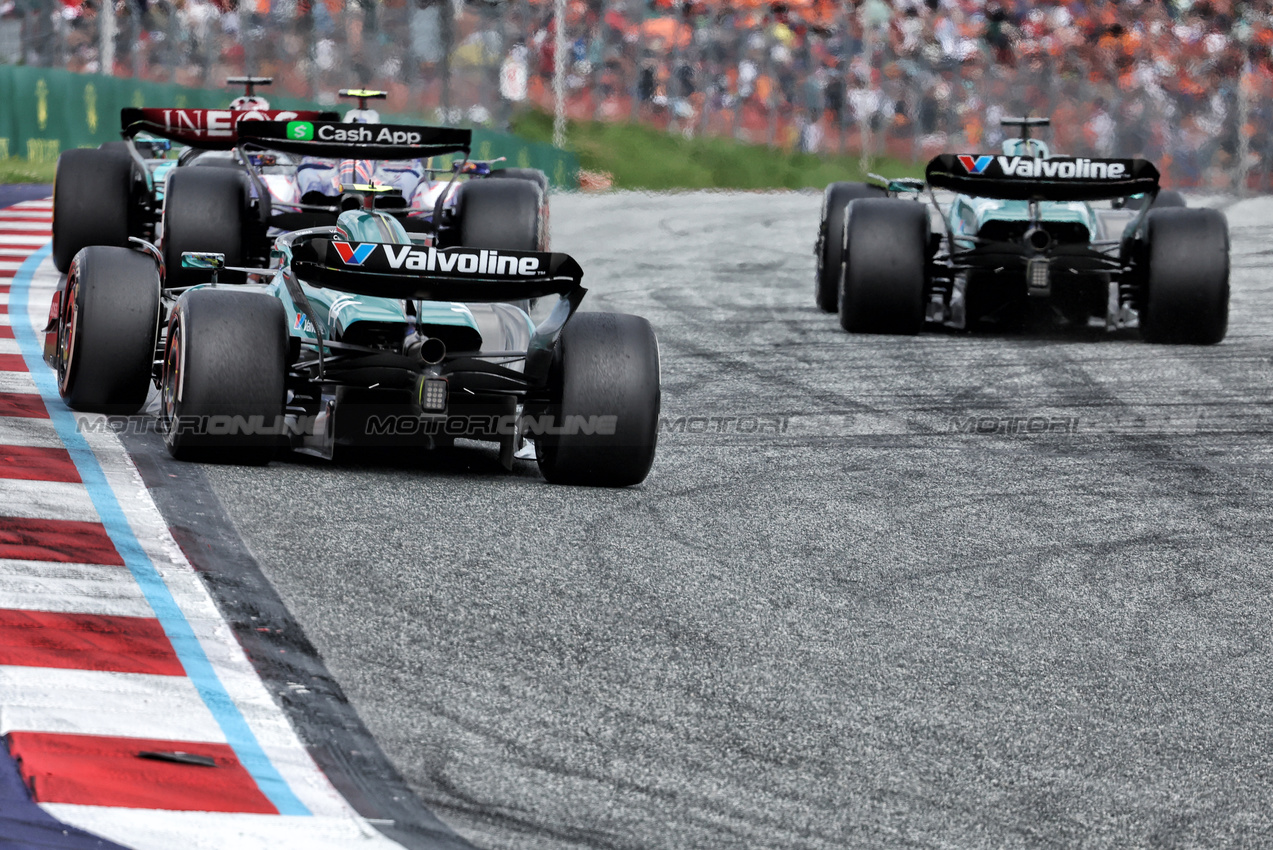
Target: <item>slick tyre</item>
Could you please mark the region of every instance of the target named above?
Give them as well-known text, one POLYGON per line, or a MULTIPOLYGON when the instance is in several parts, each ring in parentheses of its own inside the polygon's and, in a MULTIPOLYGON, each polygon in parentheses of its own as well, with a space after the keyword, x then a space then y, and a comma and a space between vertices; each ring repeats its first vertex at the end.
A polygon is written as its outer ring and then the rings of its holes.
MULTIPOLYGON (((165 285, 171 287, 209 282, 210 277, 206 271, 181 269, 181 253, 191 251, 223 253, 228 266, 243 266, 245 259, 245 247, 248 243, 247 221, 250 192, 247 176, 239 171, 219 168, 175 168, 168 175, 165 193, 162 229, 162 244, 166 275, 165 285)), ((222 280, 234 279, 233 273, 222 273, 222 280)))
POLYGON ((267 464, 281 442, 285 397, 285 378, 288 337, 283 306, 276 298, 257 292, 238 292, 224 288, 200 288, 189 291, 178 300, 170 319, 164 357, 162 384, 162 413, 166 428, 165 440, 169 453, 177 459, 228 463, 267 464))
POLYGON ((58 271, 65 273, 81 249, 93 245, 127 248, 132 214, 132 160, 126 150, 108 149, 76 149, 63 152, 59 157, 55 173, 52 234, 52 259, 58 271))
POLYGON ((549 182, 545 173, 541 170, 528 168, 505 168, 491 171, 487 178, 504 179, 520 179, 534 183, 539 189, 543 196, 547 197, 549 190, 549 182))
POLYGON ((1186 200, 1180 192, 1172 190, 1163 190, 1158 193, 1150 209, 1186 208, 1187 204, 1186 200))
POLYGON ((843 233, 845 268, 839 294, 838 309, 841 326, 848 332, 916 335, 922 330, 925 318, 925 295, 929 222, 928 211, 924 205, 909 200, 868 198, 854 201, 848 206, 843 233))
POLYGON ((1208 209, 1150 209, 1146 218, 1141 256, 1144 260, 1144 278, 1139 318, 1141 335, 1145 340, 1156 343, 1209 345, 1219 343, 1226 335, 1229 303, 1229 237, 1226 218, 1219 211, 1208 209))
MULTIPOLYGON (((455 245, 498 250, 543 251, 548 250, 547 213, 546 197, 536 182, 523 179, 498 179, 494 180, 475 180, 463 184, 458 191, 455 212, 455 245)), ((532 305, 528 299, 513 303, 528 313, 532 305)))
POLYGON ((70 267, 58 321, 56 362, 59 391, 69 407, 78 411, 133 415, 144 405, 151 383, 160 310, 160 283, 158 269, 150 257, 123 247, 89 246, 78 253, 70 267))
POLYGON ((542 474, 551 483, 624 488, 644 481, 654 461, 660 405, 660 370, 658 346, 651 325, 643 318, 625 314, 579 313, 567 322, 559 339, 550 374, 550 397, 546 419, 558 432, 529 435, 535 440, 538 464, 542 474))
POLYGON ((543 193, 537 184, 529 180, 513 179, 488 180, 472 180, 462 184, 457 193, 453 244, 467 247, 503 250, 543 251, 547 239, 541 213, 543 193))
POLYGON ((825 190, 820 222, 818 239, 815 249, 817 259, 815 281, 815 304, 825 312, 832 313, 837 312, 840 281, 844 259, 844 245, 842 237, 846 208, 850 201, 866 198, 887 198, 887 192, 880 187, 862 183, 839 182, 829 185, 825 190))

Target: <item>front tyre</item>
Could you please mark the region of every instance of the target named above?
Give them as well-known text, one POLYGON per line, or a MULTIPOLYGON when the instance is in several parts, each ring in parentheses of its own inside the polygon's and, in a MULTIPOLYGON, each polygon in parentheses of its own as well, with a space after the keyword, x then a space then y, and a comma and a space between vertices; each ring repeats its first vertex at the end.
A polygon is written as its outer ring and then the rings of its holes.
POLYGON ((1147 215, 1144 227, 1144 243, 1139 253, 1144 261, 1144 278, 1140 308, 1140 333, 1145 340, 1156 343, 1212 345, 1222 341, 1227 331, 1229 292, 1229 237, 1226 218, 1218 211, 1210 209, 1152 208, 1147 215))
POLYGON ((580 313, 567 320, 558 342, 550 374, 548 416, 540 420, 538 435, 532 430, 540 472, 552 483, 612 487, 637 485, 646 478, 654 460, 661 397, 659 351, 652 327, 646 319, 626 314, 580 313))
POLYGON ((124 248, 91 245, 78 253, 70 266, 58 322, 58 346, 55 359, 59 392, 72 410, 129 415, 137 412, 145 403, 151 383, 160 310, 160 281, 156 264, 149 256, 124 248))
POLYGON ((234 291, 223 288, 200 288, 189 291, 180 298, 170 317, 162 380, 162 413, 166 427, 165 442, 170 454, 177 459, 252 464, 269 462, 283 435, 288 334, 283 306, 277 299, 263 293, 234 291))
POLYGON ((863 183, 838 182, 830 185, 825 189, 817 243, 815 247, 817 262, 815 281, 815 304, 825 312, 832 313, 837 312, 840 281, 844 259, 843 230, 846 208, 851 201, 863 198, 887 198, 887 192, 881 187, 863 183))

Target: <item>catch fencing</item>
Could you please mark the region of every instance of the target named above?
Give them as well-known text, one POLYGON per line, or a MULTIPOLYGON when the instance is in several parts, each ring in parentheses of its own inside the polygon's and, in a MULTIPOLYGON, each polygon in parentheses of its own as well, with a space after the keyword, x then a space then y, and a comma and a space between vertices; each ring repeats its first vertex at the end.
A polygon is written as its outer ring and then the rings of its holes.
MULTIPOLYGON (((649 123, 686 136, 728 136, 787 149, 859 155, 867 165, 880 155, 917 163, 942 150, 993 150, 1002 139, 999 116, 1026 113, 1054 119, 1048 138, 1058 152, 1074 155, 1141 155, 1156 161, 1171 186, 1220 191, 1273 189, 1273 78, 1240 38, 1203 30, 1176 61, 1170 44, 1158 50, 1106 38, 1069 49, 1006 27, 999 37, 938 13, 904 14, 877 0, 848 4, 803 0, 782 5, 716 1, 672 5, 664 0, 569 0, 565 8, 561 88, 554 92, 556 4, 548 0, 477 2, 422 0, 246 0, 224 8, 204 0, 120 2, 112 15, 66 6, 61 0, 16 0, 9 17, 0 20, 0 61, 15 50, 5 28, 19 27, 22 63, 96 73, 106 64, 119 76, 191 87, 215 88, 226 76, 251 72, 276 77, 272 97, 292 97, 333 107, 337 88, 369 85, 390 92, 386 112, 505 129, 514 111, 533 104, 578 118, 649 123)), ((1169 25, 1161 38, 1177 38, 1169 25)))
MULTIPOLYGON (((120 109, 130 106, 170 106, 176 108, 224 108, 237 93, 224 87, 224 78, 250 70, 278 76, 278 84, 262 92, 277 108, 341 109, 334 89, 376 82, 375 78, 335 70, 310 82, 285 55, 286 44, 273 44, 264 36, 233 44, 220 13, 206 29, 192 28, 192 16, 170 13, 159 31, 137 29, 139 23, 122 14, 107 24, 87 13, 69 19, 63 3, 23 2, 12 16, 0 19, 0 60, 17 60, 0 66, 0 159, 19 156, 35 162, 53 162, 64 149, 91 146, 120 138, 120 109), (102 29, 115 32, 112 76, 100 73, 103 55, 102 29), (251 58, 244 48, 259 49, 259 58, 251 58)), ((471 124, 473 129, 473 159, 504 159, 508 166, 541 169, 559 189, 578 186, 578 161, 574 153, 512 135, 490 121, 471 121, 458 114, 450 123, 471 124)), ((392 99, 381 108, 383 120, 410 123, 439 119, 437 112, 406 96, 396 83, 392 99)))

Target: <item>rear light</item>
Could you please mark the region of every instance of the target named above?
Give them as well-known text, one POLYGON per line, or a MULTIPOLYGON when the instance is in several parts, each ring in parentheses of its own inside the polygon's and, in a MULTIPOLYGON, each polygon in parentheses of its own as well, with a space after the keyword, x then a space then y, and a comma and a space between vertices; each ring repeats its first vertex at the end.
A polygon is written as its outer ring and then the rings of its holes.
POLYGON ((1047 258, 1035 258, 1027 261, 1027 281, 1029 295, 1050 295, 1050 277, 1049 264, 1047 258))

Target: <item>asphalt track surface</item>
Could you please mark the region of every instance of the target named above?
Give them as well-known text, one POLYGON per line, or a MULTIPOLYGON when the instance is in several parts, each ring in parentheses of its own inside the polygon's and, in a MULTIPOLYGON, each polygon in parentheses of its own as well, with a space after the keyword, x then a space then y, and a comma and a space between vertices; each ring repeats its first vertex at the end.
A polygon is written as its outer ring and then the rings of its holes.
POLYGON ((813 245, 819 194, 560 195, 553 200, 554 248, 575 254, 586 271, 586 308, 635 312, 653 321, 662 349, 665 429, 653 473, 643 486, 621 492, 548 486, 529 462, 504 474, 493 450, 274 462, 268 468, 206 467, 205 476, 263 570, 389 757, 424 803, 480 848, 1261 846, 1273 832, 1273 657, 1270 411, 1272 309, 1268 265, 1273 199, 1228 204, 1233 240, 1232 313, 1227 341, 1213 348, 1147 346, 1131 332, 1041 330, 1000 336, 931 331, 917 338, 848 336, 812 305, 813 245))

